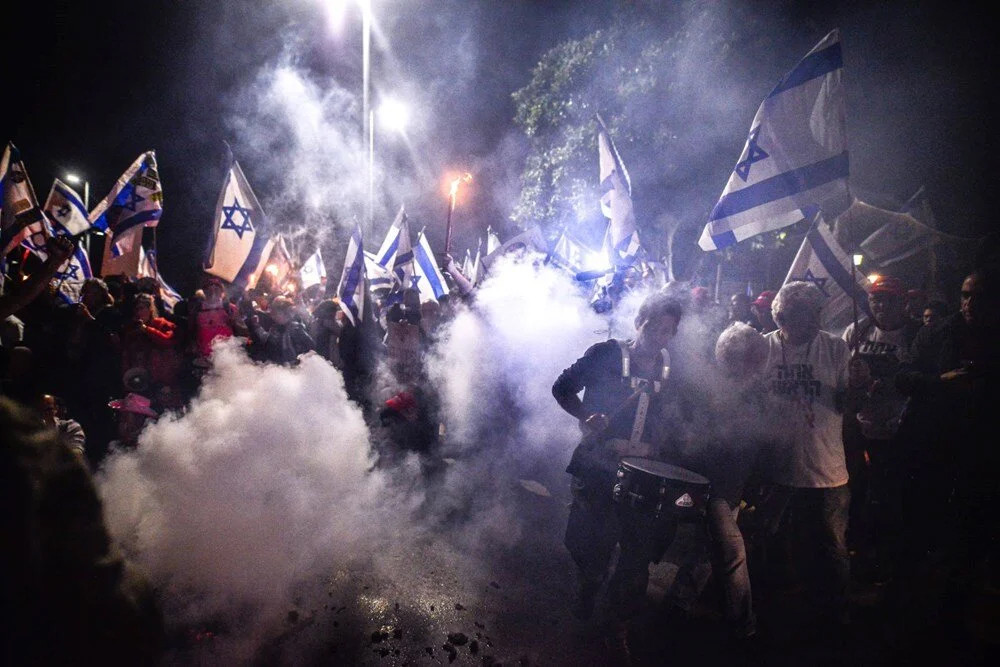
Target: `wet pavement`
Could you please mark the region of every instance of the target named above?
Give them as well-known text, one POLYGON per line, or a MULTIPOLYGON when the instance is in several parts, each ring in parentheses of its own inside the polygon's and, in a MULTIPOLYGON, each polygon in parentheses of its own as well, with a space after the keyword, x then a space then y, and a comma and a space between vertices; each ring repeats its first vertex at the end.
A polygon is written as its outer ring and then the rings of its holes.
MULTIPOLYGON (((855 585, 852 591, 852 624, 842 631, 815 626, 800 590, 759 587, 755 592, 762 635, 755 642, 739 644, 728 641, 715 600, 718 593, 710 586, 686 621, 665 619, 658 606, 678 569, 671 561, 682 561, 692 547, 691 534, 679 536, 661 564, 653 565, 645 610, 628 626, 629 659, 616 639, 606 604, 599 603, 593 618, 583 623, 570 614, 575 590, 574 567, 561 542, 570 496, 557 475, 546 479, 508 480, 513 513, 522 519, 509 542, 456 543, 440 530, 406 549, 389 554, 368 554, 333 570, 326 581, 317 583, 327 595, 302 601, 275 622, 281 627, 256 650, 256 664, 434 665, 742 665, 863 665, 926 664, 929 658, 942 665, 979 664, 995 651, 986 640, 998 641, 1000 596, 982 598, 970 617, 974 636, 931 626, 926 632, 894 636, 900 625, 885 617, 882 601, 886 591, 880 587, 855 585)), ((207 639, 174 648, 170 662, 189 664, 226 664, 227 658, 207 639)), ((929 578, 926 593, 932 596, 935 583, 929 578)))

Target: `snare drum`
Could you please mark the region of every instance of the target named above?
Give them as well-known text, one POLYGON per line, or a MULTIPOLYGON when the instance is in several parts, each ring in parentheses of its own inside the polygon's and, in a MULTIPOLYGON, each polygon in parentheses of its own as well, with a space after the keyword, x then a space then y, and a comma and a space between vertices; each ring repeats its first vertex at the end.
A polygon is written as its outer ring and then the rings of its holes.
POLYGON ((671 518, 681 521, 700 521, 704 516, 709 496, 710 486, 709 480, 685 468, 656 460, 636 457, 625 457, 620 461, 613 493, 615 502, 636 512, 659 518, 671 518))

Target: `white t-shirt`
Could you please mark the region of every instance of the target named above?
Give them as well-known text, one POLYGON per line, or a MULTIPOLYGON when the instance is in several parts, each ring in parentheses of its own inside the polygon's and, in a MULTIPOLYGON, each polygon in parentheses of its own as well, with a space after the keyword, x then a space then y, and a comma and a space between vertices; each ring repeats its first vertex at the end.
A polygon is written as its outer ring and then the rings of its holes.
MULTIPOLYGON (((856 357, 865 363, 871 379, 880 381, 877 386, 870 386, 860 407, 860 413, 844 416, 849 419, 857 418, 861 425, 863 435, 871 439, 891 439, 896 433, 906 405, 906 398, 895 389, 895 380, 900 364, 909 361, 910 356, 907 343, 906 326, 892 331, 882 330, 869 320, 859 324, 861 334, 857 343, 856 357)), ((843 337, 850 347, 854 336, 854 323, 847 327, 843 337)))
POLYGON ((768 389, 778 408, 774 424, 781 443, 773 464, 773 481, 788 486, 804 488, 828 488, 847 484, 848 478, 842 436, 842 416, 836 409, 835 401, 837 394, 845 390, 848 382, 849 348, 843 340, 822 330, 808 343, 795 346, 783 344, 777 330, 764 336, 770 345, 765 374, 768 389))

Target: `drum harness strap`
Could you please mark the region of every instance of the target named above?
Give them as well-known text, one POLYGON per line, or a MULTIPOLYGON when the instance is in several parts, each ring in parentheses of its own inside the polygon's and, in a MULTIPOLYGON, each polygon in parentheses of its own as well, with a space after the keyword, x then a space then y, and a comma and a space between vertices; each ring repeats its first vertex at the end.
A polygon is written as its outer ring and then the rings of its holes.
POLYGON ((629 450, 633 451, 639 448, 648 413, 650 398, 650 386, 654 394, 660 392, 669 375, 670 369, 669 365, 670 359, 668 351, 663 348, 660 353, 663 363, 660 378, 651 382, 643 378, 632 376, 631 370, 629 342, 625 341, 618 341, 622 356, 622 378, 629 382, 629 386, 634 390, 642 390, 639 395, 633 424, 628 444, 629 450))

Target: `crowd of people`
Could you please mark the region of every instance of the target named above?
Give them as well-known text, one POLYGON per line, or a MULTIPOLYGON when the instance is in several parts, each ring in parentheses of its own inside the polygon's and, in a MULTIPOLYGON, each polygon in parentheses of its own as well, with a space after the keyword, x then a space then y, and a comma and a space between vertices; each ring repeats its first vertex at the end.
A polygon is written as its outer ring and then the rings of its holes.
POLYGON ((683 626, 707 581, 696 574, 701 561, 709 562, 722 598, 719 605, 736 648, 743 654, 760 645, 756 596, 797 585, 804 593, 818 641, 843 641, 851 634, 851 585, 872 586, 879 590, 894 651, 908 648, 917 656, 935 627, 958 647, 972 636, 977 595, 998 589, 996 449, 992 445, 996 423, 997 335, 1000 331, 1000 302, 996 269, 987 266, 964 278, 956 312, 892 277, 878 277, 868 290, 868 315, 838 335, 820 329, 825 295, 812 283, 792 282, 756 297, 733 295, 726 313, 704 290, 667 286, 646 300, 635 318, 635 338, 597 343, 557 378, 552 391, 560 406, 579 421, 584 436, 569 465, 574 496, 564 541, 578 568, 577 616, 589 619, 603 589, 613 623, 609 643, 619 656, 628 654, 628 632, 644 602, 649 565, 662 559, 693 499, 685 492, 703 476, 711 490, 699 521, 705 549, 682 563, 659 611, 665 628, 683 626), (936 576, 941 583, 937 598, 928 580, 936 576))
MULTIPOLYGON (((994 427, 1000 295, 996 270, 987 267, 970 274, 962 284, 957 312, 888 276, 873 282, 868 295, 870 314, 838 336, 820 329, 824 297, 814 285, 795 281, 756 296, 733 295, 727 309, 711 300, 708 290, 672 282, 652 290, 635 317, 635 338, 597 343, 559 376, 552 389, 559 406, 579 421, 584 436, 569 464, 573 499, 564 541, 580 573, 576 615, 587 619, 605 590, 624 651, 630 620, 645 603, 649 564, 662 558, 678 526, 673 514, 622 500, 622 467, 669 482, 710 486, 704 506, 686 493, 675 504, 698 509, 706 548, 681 566, 662 611, 674 623, 682 622, 707 584, 694 571, 707 560, 723 593, 721 608, 735 642, 752 642, 758 635, 759 585, 797 574, 815 611, 819 632, 834 637, 851 624, 849 589, 853 576, 884 587, 886 603, 911 638, 938 617, 951 623, 961 635, 970 595, 997 584, 996 513, 998 456, 989 436, 994 427), (929 617, 913 618, 911 602, 932 562, 945 572, 946 594, 929 617), (636 460, 669 464, 646 470, 636 460)), ((429 452, 442 431, 424 375, 424 352, 469 289, 423 304, 416 289, 377 294, 357 323, 323 287, 278 289, 265 275, 255 288, 237 291, 208 275, 193 296, 165 309, 156 280, 112 276, 87 280, 76 303, 63 303, 52 288, 51 277, 72 248, 55 237, 47 262, 0 299, 2 395, 20 405, 0 399, 6 429, 25 438, 52 437, 66 454, 93 470, 115 449, 135 448, 147 423, 168 412, 183 412, 195 395, 220 339, 237 339, 254 361, 292 366, 311 350, 342 371, 347 392, 396 450, 429 452)), ((135 611, 141 598, 123 592, 120 572, 109 585, 110 595, 135 611)), ((111 559, 107 534, 98 530, 89 558, 111 559)), ((624 288, 651 290, 646 278, 624 288)))

